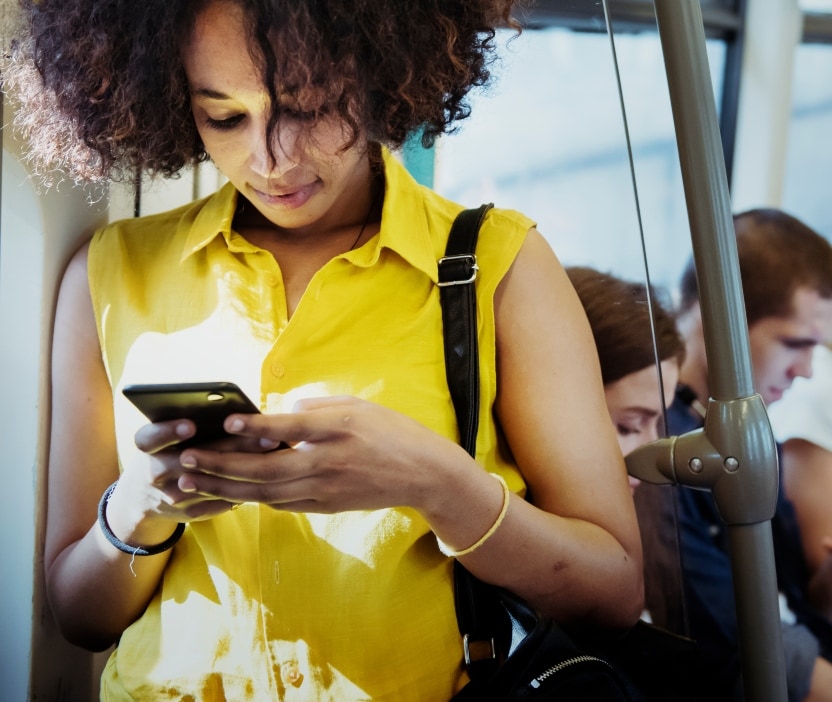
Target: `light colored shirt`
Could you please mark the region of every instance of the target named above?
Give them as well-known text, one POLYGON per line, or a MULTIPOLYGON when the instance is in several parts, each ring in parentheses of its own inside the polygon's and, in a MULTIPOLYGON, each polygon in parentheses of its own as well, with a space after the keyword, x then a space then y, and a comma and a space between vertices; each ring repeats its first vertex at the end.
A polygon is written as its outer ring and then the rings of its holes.
MULTIPOLYGON (((289 412, 298 398, 350 394, 382 404, 414 418, 442 436, 459 439, 445 375, 437 269, 452 221, 461 208, 415 183, 395 158, 385 151, 386 190, 380 233, 360 248, 334 257, 313 276, 291 319, 288 315, 280 267, 271 254, 250 244, 231 228, 238 195, 230 184, 211 197, 169 213, 113 224, 95 235, 89 254, 90 284, 106 366, 112 386, 121 468, 140 459, 132 437, 145 420, 121 394, 121 387, 132 382, 234 381, 267 412, 289 412)), ((189 525, 172 554, 159 589, 143 615, 125 631, 102 676, 102 699, 273 700, 446 700, 466 681, 452 595, 452 561, 441 555, 426 521, 412 509, 396 508, 325 515, 284 513, 258 504, 245 504, 238 510, 189 525)), ((497 389, 493 295, 515 258, 532 222, 516 212, 491 211, 479 237, 477 286, 482 400, 476 458, 485 470, 501 474, 514 492, 524 493, 524 482, 499 438, 492 411, 497 389)))
POLYGON ((782 444, 791 439, 802 439, 812 443, 828 451, 832 451, 832 350, 822 345, 818 345, 813 352, 811 378, 797 377, 792 386, 778 402, 772 404, 768 411, 775 439, 782 444))

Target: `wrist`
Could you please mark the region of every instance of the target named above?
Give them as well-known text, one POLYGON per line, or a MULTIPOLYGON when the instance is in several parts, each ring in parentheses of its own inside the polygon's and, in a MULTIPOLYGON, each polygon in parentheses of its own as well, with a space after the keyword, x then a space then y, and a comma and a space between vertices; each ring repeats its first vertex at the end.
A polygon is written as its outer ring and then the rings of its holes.
POLYGON ((504 520, 509 508, 510 492, 501 477, 485 471, 479 465, 474 470, 466 471, 460 470, 444 487, 434 506, 437 511, 425 515, 436 536, 441 552, 454 557, 466 555, 482 545, 493 536, 504 520))
POLYGON ((499 475, 495 473, 488 474, 495 479, 500 485, 502 490, 502 501, 500 510, 490 527, 484 532, 482 536, 470 545, 464 548, 456 549, 451 547, 446 544, 437 536, 437 543, 440 551, 446 556, 454 558, 458 558, 474 552, 484 545, 495 533, 502 523, 508 511, 510 500, 510 491, 505 480, 499 475))
POLYGON ((113 530, 110 519, 112 512, 111 500, 118 485, 118 480, 105 490, 98 505, 98 527, 105 538, 112 546, 121 551, 136 556, 147 556, 160 554, 171 549, 181 537, 185 529, 185 523, 178 523, 171 533, 169 522, 165 525, 161 536, 156 535, 143 534, 140 541, 135 533, 123 540, 117 531, 113 530))

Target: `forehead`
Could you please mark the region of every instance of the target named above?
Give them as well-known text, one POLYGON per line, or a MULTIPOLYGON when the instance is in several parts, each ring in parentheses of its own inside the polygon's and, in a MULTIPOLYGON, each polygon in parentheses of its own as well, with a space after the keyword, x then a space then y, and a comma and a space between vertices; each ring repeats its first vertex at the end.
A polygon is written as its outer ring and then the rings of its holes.
POLYGON ((238 78, 254 73, 254 66, 247 47, 248 43, 242 8, 235 3, 220 0, 211 2, 198 12, 189 35, 184 41, 182 47, 182 59, 189 80, 192 84, 219 73, 230 73, 238 78))
POLYGON ((794 291, 790 307, 791 311, 788 316, 778 317, 765 317, 759 320, 753 327, 759 326, 768 330, 782 335, 819 343, 829 341, 832 337, 832 299, 821 297, 816 291, 805 288, 799 288, 794 291))
POLYGON ((610 411, 632 410, 645 414, 657 415, 661 413, 663 408, 663 403, 668 403, 672 400, 672 396, 678 377, 678 362, 674 359, 668 359, 661 362, 662 379, 664 392, 661 391, 656 367, 652 365, 625 376, 618 380, 604 386, 606 400, 610 411))

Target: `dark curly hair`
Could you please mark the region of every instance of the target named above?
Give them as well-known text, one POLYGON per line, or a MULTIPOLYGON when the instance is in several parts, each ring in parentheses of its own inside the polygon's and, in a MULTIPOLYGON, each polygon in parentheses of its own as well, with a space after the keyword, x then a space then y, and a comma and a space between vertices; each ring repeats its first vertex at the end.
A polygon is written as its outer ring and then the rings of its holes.
POLYGON ((351 146, 362 136, 397 148, 419 128, 426 147, 471 112, 465 98, 471 88, 487 83, 497 26, 519 27, 511 16, 513 0, 216 0, 20 0, 22 26, 4 73, 7 90, 19 103, 15 124, 30 145, 30 158, 43 168, 61 167, 78 179, 116 179, 142 172, 169 177, 207 157, 191 115, 190 96, 179 52, 201 9, 213 2, 232 2, 244 9, 252 58, 271 97, 270 137, 273 144, 282 109, 276 95, 316 95, 315 115, 335 114, 347 124, 351 146))

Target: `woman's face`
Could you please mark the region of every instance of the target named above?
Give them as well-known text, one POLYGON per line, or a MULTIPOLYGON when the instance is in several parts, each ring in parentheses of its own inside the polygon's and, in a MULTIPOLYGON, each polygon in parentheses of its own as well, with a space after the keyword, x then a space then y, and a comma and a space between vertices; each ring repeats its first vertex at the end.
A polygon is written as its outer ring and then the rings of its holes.
MULTIPOLYGON (((659 430, 663 417, 663 405, 668 406, 672 403, 675 389, 678 381, 679 367, 676 359, 661 361, 661 367, 663 386, 660 391, 656 367, 651 365, 604 386, 607 407, 617 433, 620 448, 625 456, 639 446, 659 438, 659 430)), ((630 477, 631 488, 635 488, 639 481, 630 477)))
POLYGON ((273 149, 275 163, 270 162, 266 141, 266 128, 270 111, 269 94, 261 82, 258 70, 250 57, 242 9, 231 0, 218 0, 209 4, 199 15, 189 41, 183 46, 182 55, 190 90, 193 116, 207 153, 219 169, 268 221, 282 229, 301 229, 314 225, 317 230, 338 227, 363 218, 366 213, 366 191, 370 182, 366 143, 361 141, 346 151, 341 150, 347 139, 343 124, 339 120, 324 118, 313 126, 309 109, 320 105, 300 104, 294 97, 286 96, 279 127, 279 138, 273 149))

